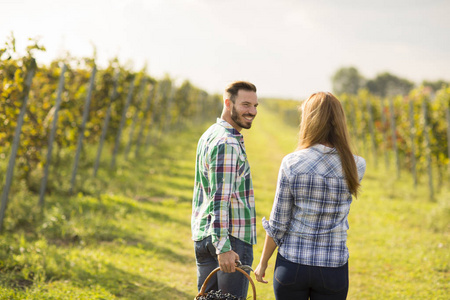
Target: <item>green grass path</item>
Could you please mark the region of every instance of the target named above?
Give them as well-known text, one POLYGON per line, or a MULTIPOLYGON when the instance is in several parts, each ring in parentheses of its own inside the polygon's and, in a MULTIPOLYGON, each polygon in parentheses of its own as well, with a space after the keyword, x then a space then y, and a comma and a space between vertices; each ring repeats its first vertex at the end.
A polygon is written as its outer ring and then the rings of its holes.
MULTIPOLYGON (((64 199, 56 195, 49 198, 45 214, 33 230, 26 226, 4 233, 0 242, 0 299, 193 299, 196 294, 196 273, 193 243, 190 238, 190 217, 196 143, 201 133, 206 129, 206 125, 165 137, 139 161, 118 161, 122 171, 115 173, 103 171, 98 176, 102 179, 84 181, 85 189, 91 192, 64 199)), ((352 204, 348 245, 350 250, 350 289, 348 299, 448 299, 450 294, 449 283, 450 250, 449 245, 450 195, 448 187, 443 187, 436 203, 426 200, 426 190, 421 186, 415 192, 406 173, 401 180, 394 180, 392 171, 375 170, 369 165, 363 183, 363 194, 352 204)), ((285 155, 295 149, 297 129, 285 125, 282 119, 261 107, 252 129, 244 132, 247 151, 253 175, 257 213, 257 225, 258 243, 255 247, 255 268, 259 260, 265 234, 260 221, 262 217, 270 214, 280 162, 285 155)), ((256 283, 258 300, 274 299, 272 289, 273 267, 276 260, 273 256, 266 278, 270 281, 267 285, 256 283)), ((21 197, 36 202, 37 196, 25 193, 21 197)), ((16 199, 11 205, 15 212, 20 202, 16 199)))

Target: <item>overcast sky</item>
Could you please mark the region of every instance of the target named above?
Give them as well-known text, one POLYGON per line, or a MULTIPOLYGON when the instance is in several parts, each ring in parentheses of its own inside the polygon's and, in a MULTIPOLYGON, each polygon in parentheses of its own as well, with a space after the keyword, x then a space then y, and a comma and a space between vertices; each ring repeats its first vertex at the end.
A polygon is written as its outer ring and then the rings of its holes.
POLYGON ((167 73, 179 82, 187 78, 195 85, 211 93, 220 92, 229 81, 247 80, 256 84, 259 96, 268 96, 301 99, 318 90, 331 91, 331 77, 339 67, 354 66, 368 79, 386 71, 418 83, 424 80, 450 79, 450 0, 219 0, 69 0, 0 0, 0 44, 4 43, 12 31, 16 36, 18 51, 24 52, 29 38, 40 37, 40 41, 47 49, 46 53, 37 55, 38 63, 46 63, 68 51, 74 56, 92 56, 95 44, 99 64, 102 68, 109 59, 117 56, 123 63, 131 61, 135 69, 139 71, 147 62, 149 75, 160 78, 167 73))

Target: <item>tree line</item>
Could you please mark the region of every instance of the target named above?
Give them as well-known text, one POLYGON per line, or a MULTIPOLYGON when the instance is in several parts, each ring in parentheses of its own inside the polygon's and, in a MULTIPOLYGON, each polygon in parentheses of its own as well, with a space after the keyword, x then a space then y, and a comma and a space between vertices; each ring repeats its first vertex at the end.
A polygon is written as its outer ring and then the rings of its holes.
MULTIPOLYGON (((343 67, 337 70, 333 75, 331 79, 332 81, 333 92, 337 94, 347 94, 356 95, 360 90, 364 89, 368 90, 371 94, 381 97, 386 97, 400 95, 406 96, 415 88, 417 88, 416 84, 408 79, 402 78, 388 72, 384 72, 377 74, 375 78, 371 79, 366 78, 359 72, 357 68, 351 66, 349 67, 343 67)), ((450 82, 443 80, 429 81, 431 80, 424 80, 420 85, 428 89, 433 93, 435 93, 443 87, 450 85, 450 82)))

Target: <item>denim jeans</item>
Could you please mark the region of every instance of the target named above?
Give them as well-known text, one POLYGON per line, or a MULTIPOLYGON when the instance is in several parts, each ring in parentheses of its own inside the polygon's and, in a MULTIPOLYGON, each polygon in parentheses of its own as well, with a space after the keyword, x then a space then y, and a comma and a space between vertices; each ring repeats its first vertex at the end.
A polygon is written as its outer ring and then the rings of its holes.
POLYGON ((349 285, 348 276, 348 261, 345 265, 336 268, 312 266, 297 264, 287 260, 278 254, 275 267, 273 284, 274 288, 275 296, 277 300, 289 300, 293 299, 300 300, 335 300, 346 299, 349 285))
MULTIPOLYGON (((206 292, 213 290, 222 290, 222 292, 231 294, 246 299, 248 290, 249 281, 243 274, 237 271, 233 273, 225 273, 219 270, 208 282, 206 292)), ((200 241, 196 241, 194 246, 197 266, 197 280, 198 290, 199 292, 206 278, 215 268, 219 267, 217 256, 215 253, 215 247, 213 246, 211 236, 210 236, 200 241)), ((253 249, 252 245, 246 243, 234 237, 230 236, 231 248, 238 254, 242 264, 251 266, 253 261, 253 249)))

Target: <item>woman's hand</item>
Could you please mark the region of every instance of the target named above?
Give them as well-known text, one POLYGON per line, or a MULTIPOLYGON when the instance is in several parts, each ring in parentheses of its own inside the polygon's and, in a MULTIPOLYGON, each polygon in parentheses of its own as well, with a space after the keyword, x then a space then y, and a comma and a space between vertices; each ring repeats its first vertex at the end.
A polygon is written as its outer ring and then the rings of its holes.
POLYGON ((267 263, 260 262, 254 272, 257 281, 263 283, 268 283, 268 281, 264 280, 265 274, 265 272, 267 268, 267 263))
POLYGON ((257 281, 263 283, 268 283, 268 281, 264 280, 265 274, 266 268, 267 270, 268 262, 269 260, 277 246, 272 237, 270 237, 267 233, 260 262, 255 271, 255 276, 257 281))

